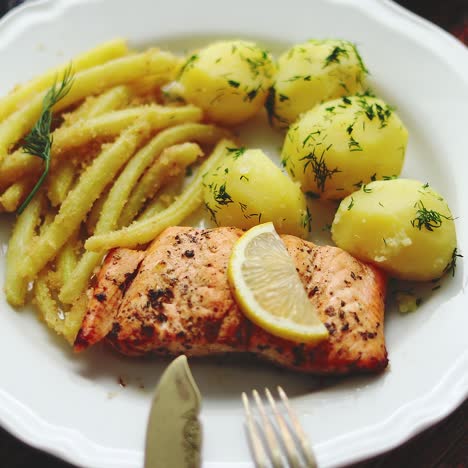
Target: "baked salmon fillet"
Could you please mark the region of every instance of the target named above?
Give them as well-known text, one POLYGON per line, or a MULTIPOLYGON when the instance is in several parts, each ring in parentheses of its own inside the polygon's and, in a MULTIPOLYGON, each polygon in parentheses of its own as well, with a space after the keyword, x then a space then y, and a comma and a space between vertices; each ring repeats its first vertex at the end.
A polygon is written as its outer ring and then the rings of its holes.
POLYGON ((167 229, 144 251, 125 249, 115 249, 109 252, 89 291, 89 306, 74 345, 76 352, 104 339, 120 352, 127 355, 141 355, 145 354, 202 356, 223 353, 252 353, 279 366, 306 373, 329 374, 343 374, 353 372, 376 372, 384 369, 388 362, 383 329, 385 285, 385 276, 375 267, 362 263, 341 249, 330 246, 318 246, 297 237, 286 235, 282 238, 294 262, 311 302, 315 305, 329 333, 329 339, 314 345, 294 342, 273 336, 248 320, 235 302, 227 278, 228 261, 234 244, 243 233, 241 229, 225 227, 205 230, 186 227, 172 227, 167 229))

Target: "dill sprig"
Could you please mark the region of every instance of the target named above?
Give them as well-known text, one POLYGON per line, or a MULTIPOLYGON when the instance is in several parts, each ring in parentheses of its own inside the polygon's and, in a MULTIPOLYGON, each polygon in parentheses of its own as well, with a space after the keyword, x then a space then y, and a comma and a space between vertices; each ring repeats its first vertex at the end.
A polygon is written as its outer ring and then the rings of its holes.
POLYGON ((418 209, 416 213, 416 217, 411 221, 412 226, 418 228, 420 231, 424 226, 427 230, 432 231, 436 228, 440 228, 444 219, 449 220, 453 220, 453 218, 444 215, 434 210, 430 210, 426 209, 422 201, 420 199, 414 206, 418 209))
POLYGON ((243 100, 245 101, 243 102, 250 102, 254 100, 257 96, 259 91, 262 89, 261 85, 260 85, 255 88, 247 92, 243 100))
POLYGON ((311 233, 311 228, 312 216, 310 212, 309 207, 306 207, 306 211, 302 213, 301 218, 301 223, 303 228, 308 230, 307 231, 307 232, 311 233))
POLYGON ((363 151, 363 150, 359 142, 355 140, 353 136, 351 134, 348 143, 348 147, 350 152, 363 151))
POLYGON ((223 183, 219 188, 218 190, 216 186, 215 186, 213 190, 214 199, 218 205, 227 205, 231 203, 233 203, 232 197, 226 192, 226 183, 223 183))
POLYGON ((199 58, 200 57, 196 54, 193 54, 187 59, 181 68, 179 72, 178 77, 179 78, 181 77, 183 73, 191 68, 193 68, 194 64, 199 58))
POLYGON ((350 43, 354 51, 360 66, 362 72, 367 75, 368 74, 370 74, 368 69, 367 69, 359 52, 358 51, 356 44, 352 43, 350 43))
POLYGON ((292 82, 300 80, 307 81, 311 81, 312 76, 310 75, 296 75, 286 80, 283 81, 288 82, 292 82))
POLYGON ((370 104, 367 99, 368 96, 364 94, 358 96, 357 102, 360 107, 367 118, 371 121, 376 117, 380 123, 380 128, 386 127, 390 118, 392 114, 395 109, 392 106, 385 104, 383 108, 381 105, 376 102, 370 104))
POLYGON ((51 134, 51 128, 53 116, 52 111, 54 105, 64 97, 70 90, 73 83, 73 77, 71 64, 64 72, 61 82, 58 85, 56 80, 44 96, 41 113, 37 121, 31 131, 24 139, 24 144, 22 148, 25 153, 38 157, 44 161, 44 167, 43 172, 33 188, 21 205, 18 210, 18 214, 21 214, 30 202, 44 182, 48 174, 50 167, 50 154, 53 141, 51 134))
POLYGON ((331 52, 325 59, 324 64, 322 68, 326 68, 328 66, 332 63, 340 63, 340 56, 347 57, 349 57, 348 51, 345 49, 339 46, 335 46, 331 52))
POLYGON ((306 160, 304 167, 304 173, 307 168, 310 164, 312 170, 314 173, 314 180, 316 183, 318 188, 321 192, 325 192, 325 186, 327 179, 331 179, 335 173, 342 172, 337 168, 333 169, 329 169, 324 160, 324 151, 320 157, 315 156, 315 147, 312 152, 300 159, 302 160, 306 160))
POLYGON ((443 271, 444 274, 448 273, 452 273, 452 278, 455 274, 456 265, 457 261, 457 257, 462 257, 464 256, 458 253, 457 252, 457 248, 454 248, 451 259, 446 266, 443 271))
POLYGON ((212 220, 217 226, 218 224, 216 216, 217 211, 216 211, 210 207, 210 206, 208 203, 204 202, 205 207, 208 211, 210 214, 212 220))
MULTIPOLYGON (((274 87, 271 87, 268 92, 267 98, 265 102, 265 107, 268 117, 269 124, 272 126, 275 120, 278 122, 279 126, 284 127, 288 126, 287 120, 278 115, 276 111, 276 91, 274 87)), ((290 99, 286 96, 279 93, 279 98, 280 102, 285 102, 283 101, 290 99)))
POLYGON ((232 155, 233 159, 236 160, 245 153, 246 149, 245 147, 233 148, 228 147, 226 148, 228 152, 228 153, 232 155))

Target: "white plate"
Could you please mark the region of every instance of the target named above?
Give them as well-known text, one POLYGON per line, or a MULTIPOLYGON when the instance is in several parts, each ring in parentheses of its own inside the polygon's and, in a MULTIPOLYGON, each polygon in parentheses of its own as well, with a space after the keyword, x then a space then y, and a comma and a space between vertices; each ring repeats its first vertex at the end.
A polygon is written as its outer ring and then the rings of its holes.
MULTIPOLYGON (((231 37, 255 38, 276 51, 311 37, 341 37, 357 42, 371 72, 372 86, 399 111, 411 134, 404 174, 428 181, 446 196, 457 219, 459 249, 468 254, 467 207, 465 192, 467 166, 468 51, 448 34, 390 2, 382 0, 338 1, 290 0, 286 2, 239 0, 224 3, 218 0, 172 0, 168 2, 113 0, 57 0, 32 2, 11 13, 0 22, 0 89, 2 94, 19 81, 23 81, 85 49, 116 36, 128 37, 134 46, 153 44, 181 49, 194 47, 214 38, 231 37)), ((468 391, 467 308, 466 288, 468 273, 461 260, 455 277, 447 280, 415 313, 401 317, 392 309, 387 312, 386 335, 391 365, 383 375, 337 381, 333 386, 316 391, 316 379, 245 363, 192 362, 193 371, 204 396, 203 409, 205 465, 214 468, 251 466, 249 451, 244 438, 240 391, 280 383, 287 389, 312 440, 321 466, 334 466, 352 462, 390 449, 445 416, 465 399, 468 391)), ((142 466, 144 432, 150 394, 164 364, 160 362, 124 359, 100 347, 77 357, 41 325, 30 311, 14 312, 1 296, 1 334, 0 423, 27 443, 44 449, 80 466, 125 468, 142 466), (118 385, 119 376, 128 384, 125 388, 118 385)), ((2 222, 1 242, 6 242, 10 224, 2 222)), ((0 267, 0 283, 4 283, 4 260, 0 267)))

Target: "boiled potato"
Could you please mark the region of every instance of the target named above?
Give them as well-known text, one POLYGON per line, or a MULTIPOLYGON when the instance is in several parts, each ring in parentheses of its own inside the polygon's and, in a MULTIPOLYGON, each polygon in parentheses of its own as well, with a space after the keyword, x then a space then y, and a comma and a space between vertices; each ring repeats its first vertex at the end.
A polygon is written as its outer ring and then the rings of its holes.
POLYGON ((309 110, 319 103, 346 95, 355 94, 363 91, 367 70, 354 44, 343 40, 311 40, 304 43, 296 45, 284 53, 278 60, 278 71, 275 82, 269 97, 267 107, 272 122, 278 126, 287 126, 292 123, 304 112, 309 110))
POLYGON ((275 66, 270 53, 251 42, 237 40, 231 41, 217 42, 208 46, 190 57, 183 67, 178 81, 179 91, 185 100, 202 108, 209 120, 225 125, 231 125, 238 124, 248 119, 258 112, 264 104, 276 70, 275 66))
POLYGON ((445 200, 428 185, 415 180, 403 179, 372 182, 346 198, 340 204, 332 225, 332 238, 337 245, 363 261, 372 262, 396 277, 407 280, 419 280, 423 281, 438 278, 451 267, 452 261, 456 260, 456 236, 455 227, 451 212, 445 200))
POLYGON ((285 174, 259 149, 229 148, 227 156, 221 166, 205 175, 204 180, 204 196, 205 206, 216 224, 224 226, 234 226, 247 229, 264 222, 273 221, 277 232, 292 234, 304 237, 310 229, 311 217, 306 205, 305 198, 298 184, 294 182, 285 174))
POLYGON ((300 182, 303 191, 310 192, 325 199, 341 199, 354 191, 362 185, 373 180, 399 175, 403 165, 408 136, 408 132, 392 108, 380 99, 366 95, 356 95, 327 102, 316 107, 303 115, 289 130, 286 136, 282 151, 282 162, 292 177, 300 182))

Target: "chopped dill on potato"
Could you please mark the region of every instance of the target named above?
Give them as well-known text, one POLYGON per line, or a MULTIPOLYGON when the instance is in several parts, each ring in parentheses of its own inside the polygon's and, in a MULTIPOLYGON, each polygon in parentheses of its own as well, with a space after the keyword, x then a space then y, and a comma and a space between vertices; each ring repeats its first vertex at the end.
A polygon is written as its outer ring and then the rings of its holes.
POLYGON ((348 143, 348 147, 351 152, 362 151, 364 151, 363 150, 359 142, 355 140, 353 136, 350 135, 350 138, 348 143))
POLYGON ((325 162, 323 152, 319 159, 315 154, 315 146, 313 151, 307 155, 300 159, 300 161, 306 161, 304 165, 304 173, 309 165, 314 173, 314 180, 316 183, 318 188, 321 192, 325 192, 325 186, 327 179, 331 179, 335 173, 341 172, 337 167, 333 169, 329 169, 325 162))
POLYGON ((451 273, 453 278, 455 274, 455 272, 457 264, 457 258, 463 257, 463 255, 459 254, 457 248, 454 248, 452 255, 452 257, 444 269, 443 272, 445 274, 451 273))
POLYGON ((427 210, 423 203, 420 199, 414 206, 418 209, 416 213, 416 217, 411 221, 411 225, 421 230, 424 226, 427 230, 432 231, 437 228, 440 228, 444 219, 449 220, 453 220, 453 218, 442 214, 434 210, 427 210))
POLYGON ((189 57, 181 68, 179 74, 180 77, 184 72, 193 67, 195 62, 197 61, 199 57, 197 54, 194 54, 189 57))
POLYGON ((237 159, 245 153, 246 149, 245 147, 240 147, 238 148, 227 148, 228 153, 230 153, 234 159, 237 159))
POLYGON ((347 57, 349 57, 348 51, 345 49, 339 46, 335 46, 332 51, 325 59, 323 67, 324 68, 328 66, 333 63, 340 63, 340 56, 347 57))

